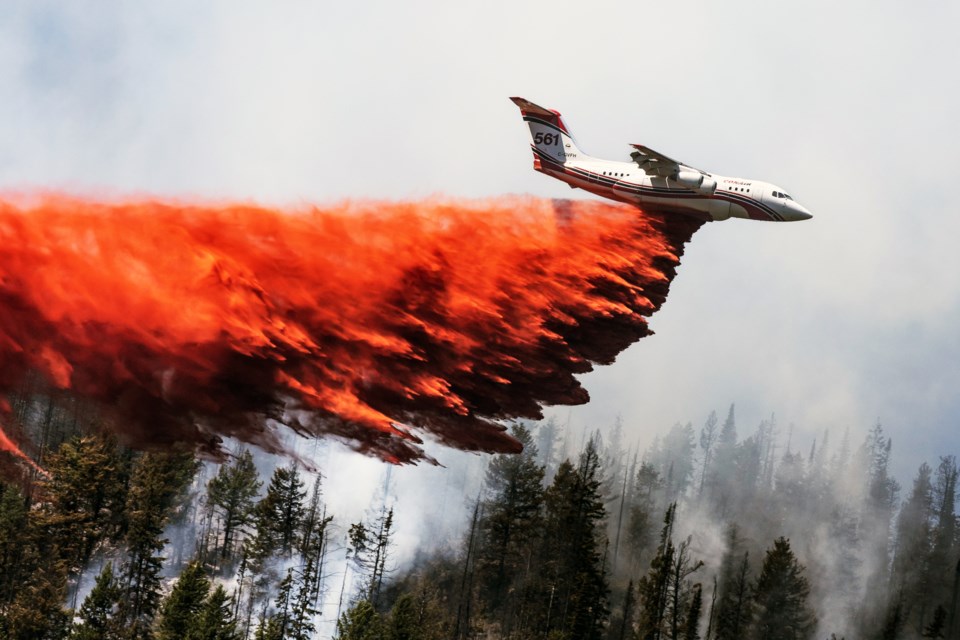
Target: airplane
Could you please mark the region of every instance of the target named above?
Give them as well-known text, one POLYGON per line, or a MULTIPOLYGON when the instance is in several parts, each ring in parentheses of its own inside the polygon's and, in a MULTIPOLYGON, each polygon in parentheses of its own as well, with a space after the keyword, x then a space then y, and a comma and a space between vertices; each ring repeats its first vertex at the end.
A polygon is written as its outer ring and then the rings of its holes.
POLYGON ((707 221, 728 219, 732 217, 768 221, 795 221, 809 219, 812 215, 781 188, 771 183, 748 179, 726 177, 706 172, 674 160, 641 144, 633 144, 632 162, 619 162, 587 156, 578 146, 558 111, 541 107, 522 98, 512 97, 512 101, 520 108, 523 119, 529 125, 535 170, 597 195, 636 206, 647 211, 685 214, 707 221))

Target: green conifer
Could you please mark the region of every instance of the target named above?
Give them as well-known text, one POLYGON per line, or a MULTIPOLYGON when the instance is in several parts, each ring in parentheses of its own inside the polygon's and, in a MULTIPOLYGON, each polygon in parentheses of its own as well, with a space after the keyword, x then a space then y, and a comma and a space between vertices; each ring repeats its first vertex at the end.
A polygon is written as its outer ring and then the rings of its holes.
POLYGON ((188 631, 196 627, 210 589, 210 583, 199 562, 192 562, 183 571, 162 605, 156 631, 157 640, 183 640, 188 631))
POLYGON ((379 615, 371 603, 366 600, 360 600, 347 611, 343 613, 337 623, 337 634, 334 640, 381 640, 383 629, 383 625, 379 615))
POLYGON ((115 618, 121 591, 115 582, 111 563, 107 563, 97 578, 94 587, 84 600, 79 612, 79 622, 75 624, 71 638, 75 640, 116 640, 120 638, 117 622, 115 618))
POLYGON ((223 530, 223 541, 220 554, 222 558, 232 557, 237 531, 248 525, 252 520, 255 498, 261 486, 258 473, 253 461, 253 457, 249 450, 242 450, 233 461, 220 467, 216 476, 208 482, 207 491, 208 504, 219 514, 223 530))
POLYGON ((240 635, 237 629, 232 610, 234 604, 222 585, 217 585, 210 594, 199 613, 195 626, 188 631, 185 640, 240 640, 240 635))
POLYGON ((760 574, 754 587, 756 615, 752 628, 752 637, 756 640, 805 640, 811 637, 814 629, 815 618, 807 605, 809 587, 807 579, 803 576, 804 568, 797 560, 786 538, 781 537, 774 542, 774 546, 767 551, 760 574))

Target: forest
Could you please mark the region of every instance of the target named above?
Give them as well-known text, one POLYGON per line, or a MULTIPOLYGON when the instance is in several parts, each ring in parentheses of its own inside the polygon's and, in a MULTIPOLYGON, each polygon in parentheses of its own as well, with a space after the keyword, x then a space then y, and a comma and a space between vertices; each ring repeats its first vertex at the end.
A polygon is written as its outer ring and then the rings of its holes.
MULTIPOLYGON (((628 640, 960 639, 957 617, 960 545, 955 508, 958 465, 952 454, 921 465, 906 487, 891 475, 893 445, 880 423, 859 432, 825 432, 801 452, 794 445, 792 431, 771 417, 750 428, 738 423, 734 405, 697 425, 676 423, 642 451, 627 439, 628 425, 617 423, 576 433, 554 421, 513 423, 511 433, 525 445, 523 454, 477 457, 485 467, 481 491, 458 496, 457 533, 449 541, 427 532, 401 563, 395 525, 408 506, 385 489, 358 521, 345 521, 326 506, 324 481, 333 470, 307 468, 294 458, 261 474, 255 461, 259 453, 236 444, 224 460, 208 460, 176 447, 144 452, 129 450, 102 429, 97 411, 76 398, 46 390, 34 381, 10 400, 15 431, 41 472, 3 453, 0 493, 0 639, 212 640, 336 638, 340 640, 628 640)), ((443 471, 452 476, 464 472, 453 465, 443 471)))

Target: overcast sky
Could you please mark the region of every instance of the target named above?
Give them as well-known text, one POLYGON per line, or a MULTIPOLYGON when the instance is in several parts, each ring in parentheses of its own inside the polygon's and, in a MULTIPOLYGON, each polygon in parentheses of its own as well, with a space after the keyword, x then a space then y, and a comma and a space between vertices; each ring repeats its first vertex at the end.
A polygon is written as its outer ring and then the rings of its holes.
POLYGON ((556 415, 577 425, 607 426, 618 413, 643 443, 678 420, 700 426, 710 410, 737 403, 742 436, 772 412, 803 448, 825 428, 839 437, 849 426, 857 443, 878 417, 893 437, 897 471, 904 482, 922 460, 960 451, 960 278, 958 199, 960 4, 944 2, 659 2, 210 2, 28 2, 0 4, 0 190, 51 188, 91 194, 135 194, 318 204, 349 198, 411 199, 439 193, 473 198, 516 192, 570 198, 567 186, 532 171, 527 132, 508 96, 518 95, 561 111, 586 152, 625 161, 629 143, 641 143, 708 171, 775 182, 815 214, 813 220, 790 225, 734 220, 703 227, 689 247, 667 303, 651 322, 657 334, 631 347, 615 364, 585 377, 594 402, 556 415))

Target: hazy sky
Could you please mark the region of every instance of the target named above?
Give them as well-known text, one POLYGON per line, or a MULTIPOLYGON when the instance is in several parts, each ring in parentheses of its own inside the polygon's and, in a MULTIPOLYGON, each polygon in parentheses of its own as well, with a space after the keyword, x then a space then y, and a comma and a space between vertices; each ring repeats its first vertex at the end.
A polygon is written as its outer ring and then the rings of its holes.
POLYGON ((800 446, 827 427, 838 439, 848 426, 858 441, 878 417, 892 436, 901 480, 923 460, 960 450, 960 258, 956 176, 960 143, 959 4, 943 2, 600 2, 162 2, 27 2, 0 4, 0 190, 55 188, 86 193, 241 199, 280 204, 362 198, 409 199, 438 193, 474 197, 523 192, 550 197, 591 197, 532 171, 526 129, 508 96, 519 95, 562 111, 582 147, 592 155, 627 160, 629 143, 642 143, 707 171, 777 182, 815 214, 810 222, 779 224, 734 220, 705 226, 689 247, 666 307, 651 320, 657 334, 631 347, 615 364, 585 378, 594 402, 568 412, 574 425, 608 425, 619 412, 632 434, 648 434, 688 419, 699 428, 708 412, 736 401, 742 435, 773 412, 784 427, 793 422, 800 446))

